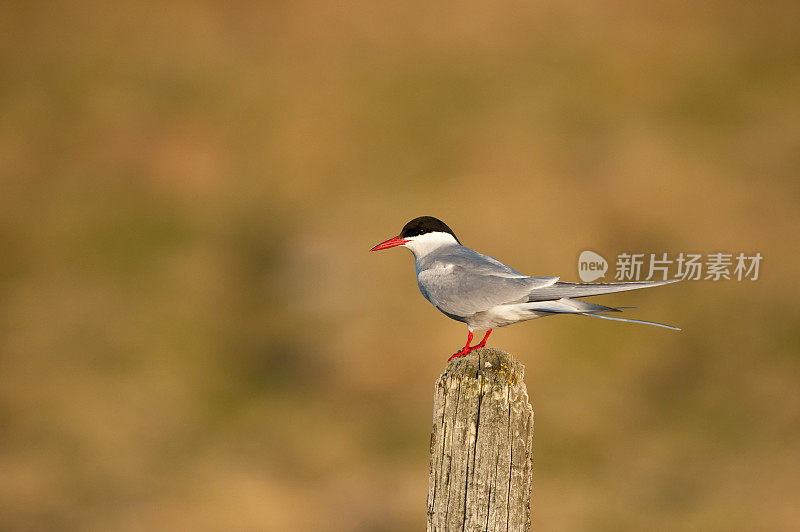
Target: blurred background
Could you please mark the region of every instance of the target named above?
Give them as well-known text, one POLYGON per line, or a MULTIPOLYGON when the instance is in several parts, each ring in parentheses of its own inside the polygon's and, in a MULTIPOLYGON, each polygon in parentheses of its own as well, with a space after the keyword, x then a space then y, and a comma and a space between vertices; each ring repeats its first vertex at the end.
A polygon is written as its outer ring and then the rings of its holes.
POLYGON ((758 281, 702 281, 595 299, 598 303, 641 306, 629 315, 679 325, 683 332, 572 317, 543 319, 495 331, 489 343, 521 358, 535 414, 533 517, 536 530, 799 530, 800 524, 800 344, 797 274, 800 184, 800 4, 792 1, 748 2, 461 2, 453 4, 298 1, 294 2, 3 2, 0 9, 0 517, 5 530, 257 530, 410 531, 424 529, 433 384, 465 337, 465 327, 441 315, 419 295, 408 251, 366 252, 418 215, 435 215, 450 224, 463 242, 526 273, 576 281, 578 253, 590 248, 612 261, 619 252, 760 252, 764 257, 758 281))

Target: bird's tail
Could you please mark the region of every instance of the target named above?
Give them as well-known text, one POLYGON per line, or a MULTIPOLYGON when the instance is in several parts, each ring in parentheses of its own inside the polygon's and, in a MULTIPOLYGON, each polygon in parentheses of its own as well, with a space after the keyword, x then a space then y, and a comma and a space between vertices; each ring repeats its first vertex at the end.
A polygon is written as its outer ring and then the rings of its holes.
POLYGON ((680 281, 680 279, 660 281, 644 281, 613 283, 582 283, 556 282, 548 286, 537 288, 531 292, 528 298, 529 302, 553 300, 557 300, 563 298, 578 298, 612 293, 658 286, 680 281))
POLYGON ((624 309, 636 308, 634 307, 609 307, 585 301, 566 298, 562 298, 557 300, 529 303, 525 305, 525 309, 545 315, 550 314, 574 314, 617 321, 650 325, 676 330, 680 330, 679 328, 661 323, 624 318, 607 316, 602 314, 610 312, 620 312, 624 309))

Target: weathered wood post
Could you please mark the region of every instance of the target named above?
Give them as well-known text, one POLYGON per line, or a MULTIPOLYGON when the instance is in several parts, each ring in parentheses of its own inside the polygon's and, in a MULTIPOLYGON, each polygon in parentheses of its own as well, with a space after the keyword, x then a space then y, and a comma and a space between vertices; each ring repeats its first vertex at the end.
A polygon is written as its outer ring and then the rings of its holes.
POLYGON ((531 502, 533 413, 524 382, 524 366, 513 356, 497 349, 483 348, 452 361, 436 382, 430 452, 429 486, 427 508, 427 530, 441 532, 464 531, 529 531, 531 502))

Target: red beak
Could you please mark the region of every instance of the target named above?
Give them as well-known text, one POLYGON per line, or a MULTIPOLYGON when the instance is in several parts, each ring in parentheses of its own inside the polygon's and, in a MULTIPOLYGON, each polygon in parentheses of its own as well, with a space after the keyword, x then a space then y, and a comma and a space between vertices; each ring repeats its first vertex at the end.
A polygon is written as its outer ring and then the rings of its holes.
POLYGON ((410 240, 403 239, 398 236, 385 241, 373 247, 370 251, 375 251, 382 250, 397 246, 403 245, 410 240))

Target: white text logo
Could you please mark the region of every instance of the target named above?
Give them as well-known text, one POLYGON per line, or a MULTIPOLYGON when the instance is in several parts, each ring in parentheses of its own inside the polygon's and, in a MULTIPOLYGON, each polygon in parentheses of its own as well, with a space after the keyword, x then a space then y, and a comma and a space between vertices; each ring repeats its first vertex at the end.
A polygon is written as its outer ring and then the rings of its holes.
POLYGON ((584 282, 591 282, 597 279, 603 278, 608 269, 608 263, 601 255, 589 250, 584 250, 579 257, 579 277, 584 282))

